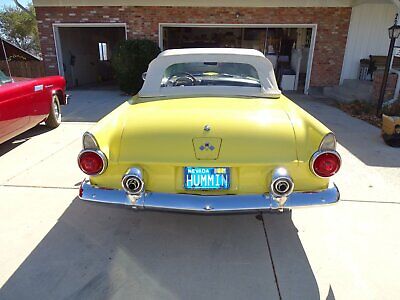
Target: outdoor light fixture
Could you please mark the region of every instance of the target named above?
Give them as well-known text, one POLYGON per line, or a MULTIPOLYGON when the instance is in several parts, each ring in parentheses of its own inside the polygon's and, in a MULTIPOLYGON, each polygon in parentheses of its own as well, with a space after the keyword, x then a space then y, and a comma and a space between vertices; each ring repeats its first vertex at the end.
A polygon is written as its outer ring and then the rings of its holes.
POLYGON ((397 22, 398 14, 396 14, 395 22, 388 30, 390 40, 391 39, 395 39, 399 38, 400 34, 400 25, 397 24, 397 22))
POLYGON ((400 34, 400 25, 398 25, 398 14, 396 14, 395 20, 393 25, 389 28, 388 27, 388 32, 390 40, 390 44, 387 58, 381 86, 378 102, 376 114, 380 118, 386 89, 387 82, 390 69, 393 55, 394 48, 396 39, 399 38, 400 34))

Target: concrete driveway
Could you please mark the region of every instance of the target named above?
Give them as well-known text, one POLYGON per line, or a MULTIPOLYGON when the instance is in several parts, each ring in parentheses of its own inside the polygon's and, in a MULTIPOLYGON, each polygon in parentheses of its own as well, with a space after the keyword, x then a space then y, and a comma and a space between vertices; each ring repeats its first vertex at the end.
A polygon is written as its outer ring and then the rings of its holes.
POLYGON ((350 117, 338 110, 304 96, 294 96, 298 103, 337 133, 344 165, 341 172, 335 179, 342 192, 342 203, 330 207, 296 210, 291 213, 255 215, 204 216, 149 212, 136 212, 128 209, 84 203, 77 199, 78 186, 83 176, 76 166, 76 156, 81 147, 81 134, 108 111, 123 101, 124 97, 111 89, 73 91, 71 104, 64 110, 64 122, 57 130, 48 131, 42 127, 37 127, 0 146, 0 299, 263 299, 396 299, 400 293, 398 278, 400 274, 400 150, 387 147, 382 143, 377 128, 350 117))

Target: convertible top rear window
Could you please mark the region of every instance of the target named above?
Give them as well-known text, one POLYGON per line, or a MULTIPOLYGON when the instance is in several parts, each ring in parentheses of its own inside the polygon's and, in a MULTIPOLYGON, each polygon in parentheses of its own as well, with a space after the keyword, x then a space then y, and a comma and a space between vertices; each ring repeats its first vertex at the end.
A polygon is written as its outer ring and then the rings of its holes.
POLYGON ((208 61, 210 62, 194 62, 173 64, 166 68, 161 83, 161 87, 190 86, 233 86, 256 87, 261 87, 258 73, 252 65, 244 63, 218 62, 208 61))
POLYGON ((219 48, 195 48, 193 49, 175 49, 167 50, 159 54, 149 65, 143 86, 139 92, 139 98, 210 96, 228 96, 278 98, 281 94, 277 84, 272 63, 261 52, 251 49, 219 48))

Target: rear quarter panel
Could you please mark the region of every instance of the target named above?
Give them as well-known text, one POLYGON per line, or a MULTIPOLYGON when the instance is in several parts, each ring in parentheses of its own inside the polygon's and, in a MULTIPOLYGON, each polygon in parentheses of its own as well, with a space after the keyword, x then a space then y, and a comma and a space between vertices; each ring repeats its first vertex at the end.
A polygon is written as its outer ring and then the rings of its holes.
POLYGON ((288 98, 282 95, 283 100, 285 101, 286 109, 288 115, 292 123, 295 134, 297 149, 297 155, 299 162, 309 161, 311 157, 318 149, 323 137, 331 131, 324 125, 318 120, 297 105, 288 98))
POLYGON ((314 175, 310 168, 310 160, 314 153, 318 150, 324 136, 332 131, 311 115, 293 102, 289 98, 282 96, 285 101, 286 109, 288 115, 292 123, 294 132, 295 132, 297 157, 298 157, 299 173, 298 173, 302 186, 313 189, 318 189, 327 188, 330 180, 329 178, 321 178, 314 175))

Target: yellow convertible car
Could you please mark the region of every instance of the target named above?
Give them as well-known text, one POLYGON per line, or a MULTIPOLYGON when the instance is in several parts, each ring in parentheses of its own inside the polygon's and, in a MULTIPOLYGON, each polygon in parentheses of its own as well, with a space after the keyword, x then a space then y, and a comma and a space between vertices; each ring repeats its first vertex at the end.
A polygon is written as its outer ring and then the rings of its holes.
POLYGON ((278 88, 272 64, 258 51, 246 49, 182 49, 164 51, 150 63, 143 86, 139 93, 106 116, 90 131, 83 134, 83 148, 78 157, 79 168, 89 177, 82 182, 78 196, 85 201, 125 205, 134 208, 200 213, 256 212, 336 203, 339 199, 339 191, 330 178, 340 169, 341 159, 337 152, 335 135, 326 127, 283 95, 278 88))

